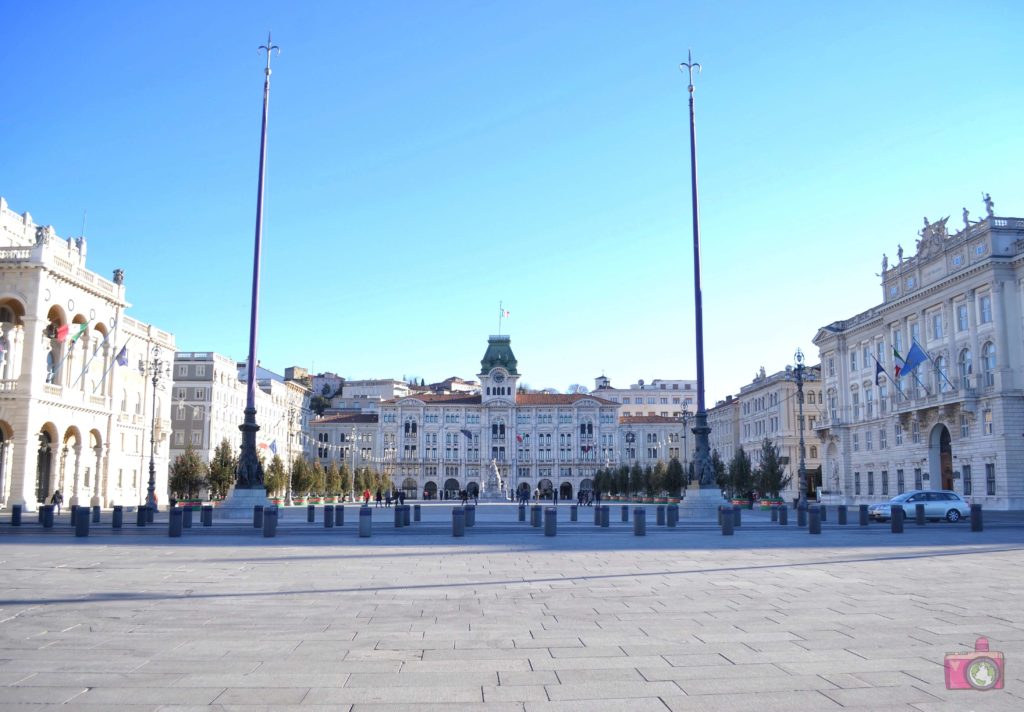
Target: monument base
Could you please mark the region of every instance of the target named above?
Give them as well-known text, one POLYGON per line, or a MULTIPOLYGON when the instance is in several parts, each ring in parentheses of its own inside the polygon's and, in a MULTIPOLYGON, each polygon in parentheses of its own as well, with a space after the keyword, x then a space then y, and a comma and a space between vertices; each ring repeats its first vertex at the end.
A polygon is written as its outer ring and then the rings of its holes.
POLYGON ((716 487, 708 487, 704 488, 692 486, 686 490, 686 494, 679 506, 679 519, 684 520, 703 520, 712 522, 717 521, 719 507, 731 504, 722 497, 720 489, 716 487))
POLYGON ((478 497, 478 501, 483 502, 497 503, 498 502, 510 502, 504 490, 494 490, 489 488, 480 493, 478 497))
POLYGON ((233 485, 224 499, 213 511, 215 520, 252 520, 253 514, 254 505, 270 506, 270 502, 266 495, 266 491, 263 487, 247 489, 236 489, 233 485))

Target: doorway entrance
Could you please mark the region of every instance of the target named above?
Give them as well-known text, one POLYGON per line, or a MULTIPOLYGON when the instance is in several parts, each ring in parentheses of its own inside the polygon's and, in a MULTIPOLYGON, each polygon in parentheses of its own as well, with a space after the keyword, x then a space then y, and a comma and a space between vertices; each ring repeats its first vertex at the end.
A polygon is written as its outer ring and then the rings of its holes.
POLYGON ((937 485, 942 489, 953 490, 954 486, 952 461, 951 438, 949 430, 945 425, 940 423, 932 429, 929 439, 928 464, 929 464, 930 483, 933 487, 937 485))

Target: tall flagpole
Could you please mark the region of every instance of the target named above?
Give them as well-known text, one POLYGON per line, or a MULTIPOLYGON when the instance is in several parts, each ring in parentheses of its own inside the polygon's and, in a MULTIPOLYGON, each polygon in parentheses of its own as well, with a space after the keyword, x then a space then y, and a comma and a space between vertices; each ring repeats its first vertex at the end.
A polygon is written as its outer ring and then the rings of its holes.
POLYGON ((242 443, 235 481, 235 488, 240 489, 264 488, 264 473, 256 451, 256 434, 260 429, 256 421, 255 393, 256 385, 256 354, 258 319, 260 265, 263 218, 264 183, 271 68, 271 55, 275 49, 280 53, 280 48, 272 44, 270 32, 266 44, 257 48, 267 52, 264 87, 258 182, 251 307, 249 346, 247 364, 247 395, 243 424, 238 427, 242 433, 242 443))
POLYGON ((717 487, 711 462, 709 438, 710 429, 707 424, 707 415, 705 401, 702 300, 701 279, 699 209, 698 196, 693 70, 701 71, 701 65, 692 61, 692 53, 688 51, 688 61, 680 64, 680 70, 688 74, 690 146, 691 152, 691 184, 693 247, 697 383, 697 407, 692 431, 695 435, 694 471, 702 488, 713 488, 717 487))

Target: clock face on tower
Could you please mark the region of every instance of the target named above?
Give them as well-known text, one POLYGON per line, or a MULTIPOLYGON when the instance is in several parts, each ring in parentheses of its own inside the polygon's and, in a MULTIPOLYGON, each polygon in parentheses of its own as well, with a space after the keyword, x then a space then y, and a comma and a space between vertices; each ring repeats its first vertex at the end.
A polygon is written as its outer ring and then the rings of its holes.
POLYGON ((505 381, 505 377, 504 373, 500 371, 496 371, 492 377, 494 382, 500 384, 505 381))

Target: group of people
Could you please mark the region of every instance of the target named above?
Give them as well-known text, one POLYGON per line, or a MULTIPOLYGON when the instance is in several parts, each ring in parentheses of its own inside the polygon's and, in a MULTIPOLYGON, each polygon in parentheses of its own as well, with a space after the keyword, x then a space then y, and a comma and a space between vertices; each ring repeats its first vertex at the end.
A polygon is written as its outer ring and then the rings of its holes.
POLYGON ((385 490, 381 488, 376 489, 375 497, 367 487, 362 494, 362 500, 364 504, 368 506, 372 495, 375 499, 376 507, 381 507, 382 503, 387 508, 391 507, 393 502, 399 505, 404 505, 405 495, 402 490, 397 490, 393 491, 390 489, 385 490))

